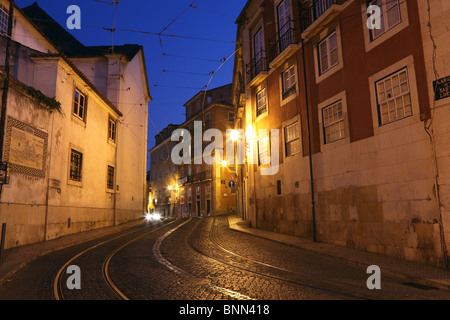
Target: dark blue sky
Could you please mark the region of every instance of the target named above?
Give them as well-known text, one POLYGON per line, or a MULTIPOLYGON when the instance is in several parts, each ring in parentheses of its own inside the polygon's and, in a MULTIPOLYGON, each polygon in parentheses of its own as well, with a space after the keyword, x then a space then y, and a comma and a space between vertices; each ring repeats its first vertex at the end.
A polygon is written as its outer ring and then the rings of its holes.
MULTIPOLYGON (((185 117, 183 104, 210 82, 208 90, 231 82, 234 57, 229 59, 212 78, 209 74, 221 65, 221 59, 230 57, 235 49, 236 26, 235 21, 247 0, 169 0, 163 1, 141 0, 121 0, 118 6, 115 25, 114 44, 139 44, 144 46, 150 89, 153 100, 149 104, 149 121, 148 150, 154 146, 154 137, 157 133, 156 127, 161 130, 170 123, 183 123, 185 117), (161 37, 163 50, 158 36, 122 30, 122 29, 159 33, 168 26, 169 27, 162 33, 185 37, 161 37), (196 8, 189 7, 192 3, 196 8), (200 38, 205 40, 191 39, 200 38)), ((57 21, 66 28, 66 21, 69 16, 66 12, 68 5, 78 5, 81 9, 81 30, 67 30, 85 45, 110 45, 112 41, 110 31, 103 30, 102 27, 109 28, 113 26, 116 7, 110 0, 84 0, 80 1, 68 0, 15 0, 19 7, 27 6, 35 2, 57 21)))

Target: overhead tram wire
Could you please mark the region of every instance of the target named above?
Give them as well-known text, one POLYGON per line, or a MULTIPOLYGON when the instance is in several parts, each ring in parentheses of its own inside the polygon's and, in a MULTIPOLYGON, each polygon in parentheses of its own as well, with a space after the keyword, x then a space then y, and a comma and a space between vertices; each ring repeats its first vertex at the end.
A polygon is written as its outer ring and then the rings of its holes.
POLYGON ((201 10, 218 15, 220 15, 233 19, 237 18, 235 17, 234 16, 219 12, 204 8, 203 8, 196 6, 192 5, 192 9, 193 8, 201 10))
POLYGON ((218 60, 216 59, 205 58, 199 57, 188 56, 176 55, 164 53, 165 56, 167 56, 179 58, 191 59, 195 60, 199 60, 213 62, 222 62, 223 59, 218 60))

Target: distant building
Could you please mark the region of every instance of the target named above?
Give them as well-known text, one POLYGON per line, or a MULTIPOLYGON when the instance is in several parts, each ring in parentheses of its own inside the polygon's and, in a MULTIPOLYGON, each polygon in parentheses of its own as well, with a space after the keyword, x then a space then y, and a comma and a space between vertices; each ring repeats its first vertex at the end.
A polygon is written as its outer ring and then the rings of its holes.
MULTIPOLYGON (((184 105, 186 109, 186 121, 178 126, 170 125, 161 132, 155 136, 156 146, 150 150, 151 156, 151 166, 150 175, 152 190, 151 210, 155 210, 163 216, 172 217, 208 216, 218 213, 235 211, 236 205, 236 188, 229 186, 230 181, 236 182, 235 165, 222 163, 222 158, 218 163, 210 164, 206 163, 203 158, 198 161, 194 161, 194 122, 199 122, 202 130, 202 138, 204 132, 209 129, 216 129, 220 131, 223 137, 223 145, 225 149, 227 129, 233 129, 235 118, 234 108, 231 104, 231 84, 199 92, 184 105), (172 132, 177 129, 183 129, 188 131, 192 138, 191 153, 189 163, 174 164, 171 158, 172 150, 179 142, 171 140, 172 132)), ((202 151, 211 142, 203 141, 202 146, 202 151)), ((224 151, 224 159, 227 153, 224 151)))
POLYGON ((179 126, 170 124, 155 136, 155 146, 150 151, 151 168, 149 172, 149 178, 151 186, 151 192, 149 198, 149 212, 151 213, 155 212, 160 213, 162 217, 176 217, 176 201, 178 193, 177 178, 178 180, 178 170, 177 165, 173 164, 171 157, 172 146, 176 143, 171 141, 172 132, 179 126))
MULTIPOLYGON (((143 48, 138 45, 114 46, 114 54, 109 46, 90 47, 82 45, 35 3, 22 9, 15 5, 10 63, 11 81, 8 97, 4 160, 10 164, 9 184, 3 185, 0 206, 0 222, 7 222, 6 247, 12 247, 55 238, 69 234, 117 224, 141 218, 145 209, 146 182, 147 104, 151 99, 148 85, 143 48)), ((2 20, 8 19, 9 1, 0 0, 2 20)), ((6 36, 0 36, 0 61, 5 61, 6 36)), ((2 84, 6 75, 2 71, 2 84)))

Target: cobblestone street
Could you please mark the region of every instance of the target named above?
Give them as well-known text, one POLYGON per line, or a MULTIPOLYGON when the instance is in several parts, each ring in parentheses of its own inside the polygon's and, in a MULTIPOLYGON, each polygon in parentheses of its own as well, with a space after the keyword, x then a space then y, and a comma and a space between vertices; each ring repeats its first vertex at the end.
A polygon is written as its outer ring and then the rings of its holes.
POLYGON ((229 229, 228 216, 223 215, 215 217, 183 219, 160 222, 148 222, 111 235, 53 252, 38 258, 15 273, 0 286, 0 299, 50 300, 55 299, 80 300, 110 300, 119 299, 142 300, 319 300, 348 300, 371 299, 381 300, 428 299, 450 300, 450 291, 422 285, 381 273, 381 289, 368 290, 366 283, 369 276, 364 268, 322 253, 308 250, 229 229), (67 284, 68 275, 65 268, 70 265, 79 266, 81 274, 81 289, 69 289, 67 284))

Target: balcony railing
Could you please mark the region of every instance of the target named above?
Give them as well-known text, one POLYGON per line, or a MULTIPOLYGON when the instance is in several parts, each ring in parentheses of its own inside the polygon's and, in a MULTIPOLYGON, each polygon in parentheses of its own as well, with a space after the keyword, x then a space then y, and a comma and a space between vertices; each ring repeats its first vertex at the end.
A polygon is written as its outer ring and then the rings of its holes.
POLYGON ((250 61, 247 65, 247 84, 251 82, 257 75, 264 71, 268 71, 268 67, 266 55, 265 50, 261 51, 252 59, 250 61))
POLYGON ((314 0, 310 6, 305 8, 301 9, 301 24, 300 22, 302 32, 308 28, 312 23, 318 19, 334 4, 338 4, 338 0, 314 0))
POLYGON ((289 20, 285 25, 280 28, 280 31, 278 31, 276 37, 270 41, 271 45, 269 55, 269 61, 271 62, 286 49, 289 45, 297 43, 296 38, 295 29, 293 26, 295 21, 289 20))

